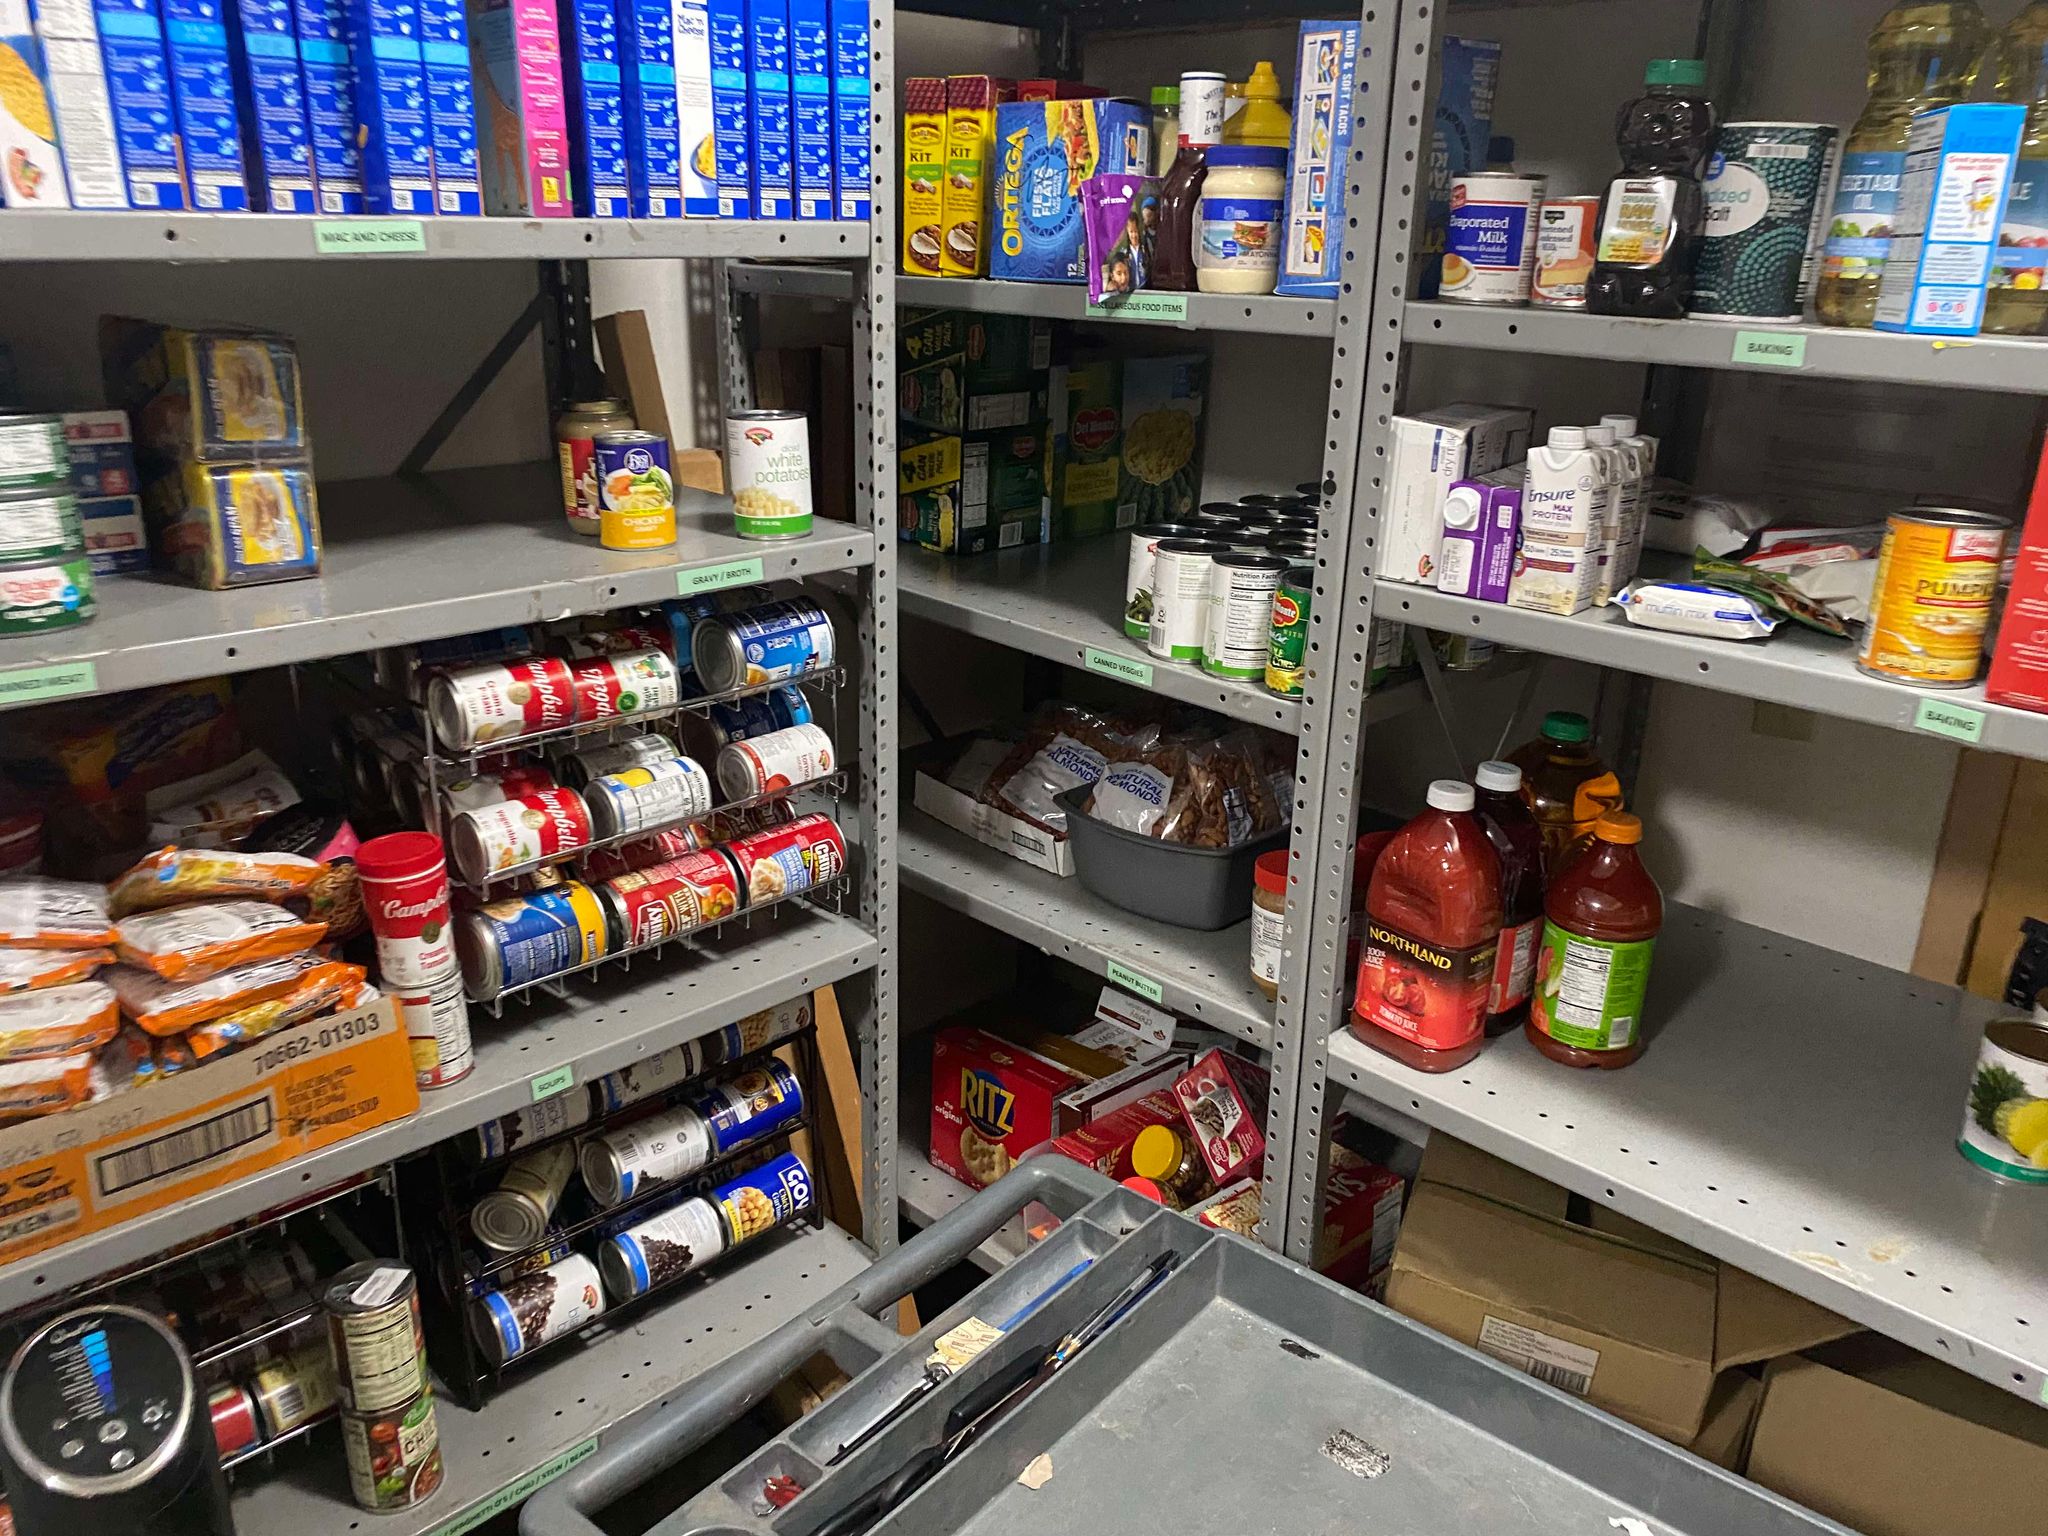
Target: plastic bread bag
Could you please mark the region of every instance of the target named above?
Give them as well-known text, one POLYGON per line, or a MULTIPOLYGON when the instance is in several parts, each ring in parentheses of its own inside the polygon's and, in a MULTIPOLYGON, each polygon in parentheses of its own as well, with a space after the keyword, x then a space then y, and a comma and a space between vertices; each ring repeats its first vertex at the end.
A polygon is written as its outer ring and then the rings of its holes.
POLYGON ((115 929, 110 917, 106 889, 99 884, 34 877, 0 882, 0 944, 41 949, 100 949, 115 941, 115 929))
POLYGON ((1754 598, 1714 584, 1637 580, 1611 600, 1625 611, 1631 623, 1650 629, 1699 637, 1734 641, 1767 638, 1782 621, 1754 598))
POLYGON ((0 946, 0 998, 19 993, 62 986, 90 978, 101 967, 112 963, 115 958, 112 949, 68 950, 43 950, 0 946))
POLYGON ((110 885, 110 909, 117 918, 136 911, 201 899, 241 897, 277 902, 306 893, 322 871, 316 861, 289 853, 256 853, 166 847, 145 857, 110 885))
POLYGON ((185 1038, 200 1061, 333 1010, 353 1010, 377 999, 364 968, 338 961, 323 961, 308 968, 286 992, 222 1016, 192 1029, 185 1038))
POLYGON ((74 1107, 87 1100, 94 1055, 90 1051, 71 1055, 0 1063, 0 1119, 16 1119, 40 1116, 74 1107))
POLYGON ((1088 287, 1090 301, 1097 304, 1121 298, 1147 286, 1153 239, 1157 223, 1157 181, 1139 175, 1112 174, 1089 177, 1079 185, 1088 256, 1088 287))
POLYGON ((326 935, 325 924, 306 920, 282 907, 249 899, 190 904, 130 915, 116 924, 118 953, 124 962, 149 969, 167 980, 178 981, 202 977, 262 959, 273 958, 311 948, 326 935))
POLYGON ((303 977, 326 961, 319 952, 309 950, 281 957, 261 960, 195 979, 168 981, 148 970, 122 964, 108 974, 108 981, 119 1000, 121 1013, 154 1037, 182 1033, 193 1027, 293 991, 303 977))
POLYGON ((113 1038, 119 1028, 119 1012, 114 991, 101 981, 83 981, 72 985, 0 998, 0 1061, 15 1061, 95 1050, 113 1038))
POLYGON ((148 1036, 130 1024, 122 1024, 111 1039, 95 1053, 89 1075, 90 1102, 99 1103, 120 1093, 155 1081, 157 1075, 153 1045, 148 1036))

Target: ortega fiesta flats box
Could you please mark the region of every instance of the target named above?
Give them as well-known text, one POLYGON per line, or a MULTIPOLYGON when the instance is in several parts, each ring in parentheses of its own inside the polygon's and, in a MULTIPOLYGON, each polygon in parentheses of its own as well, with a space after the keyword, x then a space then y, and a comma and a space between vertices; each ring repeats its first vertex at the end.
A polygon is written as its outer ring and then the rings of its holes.
POLYGON ((1086 279, 1087 261, 1079 186, 1092 175, 1148 174, 1150 154, 1149 110, 1130 100, 1102 99, 1006 102, 996 107, 995 171, 992 210, 996 239, 989 252, 989 275, 1002 280, 1079 283, 1086 279))

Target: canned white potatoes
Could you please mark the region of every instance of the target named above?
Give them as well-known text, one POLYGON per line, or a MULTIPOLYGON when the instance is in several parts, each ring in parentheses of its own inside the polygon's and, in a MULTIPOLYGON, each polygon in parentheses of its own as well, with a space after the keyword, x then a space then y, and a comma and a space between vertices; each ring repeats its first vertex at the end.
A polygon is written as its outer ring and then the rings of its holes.
POLYGON ((726 426, 726 471, 735 509, 735 530, 740 537, 763 540, 781 540, 805 537, 812 530, 812 482, 807 419, 800 411, 750 410, 729 413, 726 426))

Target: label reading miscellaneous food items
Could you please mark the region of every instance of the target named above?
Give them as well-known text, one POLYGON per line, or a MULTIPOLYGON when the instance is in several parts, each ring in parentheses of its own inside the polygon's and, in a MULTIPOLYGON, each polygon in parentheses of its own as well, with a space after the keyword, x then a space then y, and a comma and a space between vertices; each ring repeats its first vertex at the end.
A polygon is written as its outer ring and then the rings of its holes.
POLYGON ((1611 943, 1570 933, 1546 919, 1539 953, 1532 1015, 1538 1026, 1558 1042, 1587 1050, 1616 1050, 1628 1047, 1636 1041, 1655 939, 1611 943))
POLYGON ((1129 321, 1158 324, 1186 324, 1188 297, 1184 294, 1140 292, 1109 302, 1091 302, 1086 305, 1086 313, 1089 319, 1129 321))

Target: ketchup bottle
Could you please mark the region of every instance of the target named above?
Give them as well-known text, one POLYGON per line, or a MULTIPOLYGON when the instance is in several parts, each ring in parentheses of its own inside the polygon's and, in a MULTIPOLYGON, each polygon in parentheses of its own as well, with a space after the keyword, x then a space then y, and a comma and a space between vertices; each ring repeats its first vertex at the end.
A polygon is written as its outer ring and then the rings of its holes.
POLYGON ((1616 810, 1600 817, 1592 836, 1552 879, 1547 899, 1534 996, 1525 1032, 1537 1049, 1554 1060, 1575 1067, 1618 1068, 1642 1054, 1641 1015, 1654 945, 1663 917, 1661 893, 1636 853, 1643 832, 1638 816, 1616 810))
POLYGON ((1475 793, 1470 784, 1439 779, 1428 788, 1428 809, 1397 832, 1375 861, 1367 898, 1367 924, 1354 1006, 1353 1030, 1363 1041, 1421 1071, 1455 1071, 1480 1051, 1502 919, 1500 861, 1474 813, 1475 793))
POLYGON ((1477 790, 1476 815, 1500 861, 1503 920, 1488 1005, 1485 1032, 1489 1038, 1507 1033, 1524 1023, 1528 1009, 1537 949, 1545 912, 1543 833, 1522 793, 1522 771, 1511 763, 1496 760, 1481 763, 1475 775, 1477 790))

